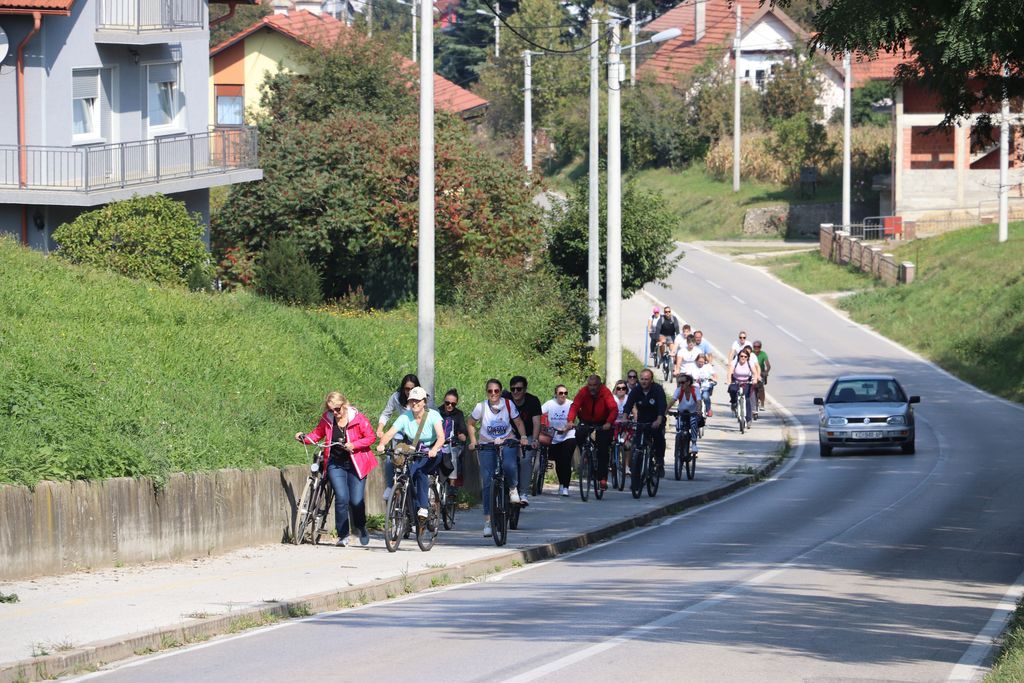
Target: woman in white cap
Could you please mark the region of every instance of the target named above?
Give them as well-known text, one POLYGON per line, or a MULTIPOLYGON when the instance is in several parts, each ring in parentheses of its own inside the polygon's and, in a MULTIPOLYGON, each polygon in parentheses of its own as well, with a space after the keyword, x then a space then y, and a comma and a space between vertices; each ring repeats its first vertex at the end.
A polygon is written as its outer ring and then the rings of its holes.
POLYGON ((445 442, 442 417, 436 410, 427 408, 426 401, 427 395, 424 388, 417 386, 408 391, 407 407, 384 435, 377 448, 378 452, 383 452, 385 445, 401 430, 407 442, 417 444, 419 454, 425 454, 427 458, 414 458, 409 467, 411 482, 416 495, 417 515, 422 523, 428 517, 428 477, 438 468, 440 461, 437 456, 445 442))

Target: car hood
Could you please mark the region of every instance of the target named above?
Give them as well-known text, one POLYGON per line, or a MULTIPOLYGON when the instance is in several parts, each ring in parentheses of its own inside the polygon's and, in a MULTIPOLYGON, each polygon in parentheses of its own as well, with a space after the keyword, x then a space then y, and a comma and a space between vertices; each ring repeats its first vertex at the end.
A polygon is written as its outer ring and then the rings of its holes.
POLYGON ((904 414, 907 410, 909 404, 901 402, 866 402, 862 403, 834 403, 826 404, 825 409, 828 415, 836 417, 881 416, 886 416, 904 414))

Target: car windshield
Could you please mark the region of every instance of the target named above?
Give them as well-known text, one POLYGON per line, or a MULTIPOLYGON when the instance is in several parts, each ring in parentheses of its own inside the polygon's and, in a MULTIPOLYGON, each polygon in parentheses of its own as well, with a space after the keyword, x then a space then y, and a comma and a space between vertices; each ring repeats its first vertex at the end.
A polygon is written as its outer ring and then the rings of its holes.
POLYGON ((829 394, 826 403, 893 402, 906 402, 906 398, 901 388, 895 381, 890 379, 872 380, 853 379, 836 382, 829 394))

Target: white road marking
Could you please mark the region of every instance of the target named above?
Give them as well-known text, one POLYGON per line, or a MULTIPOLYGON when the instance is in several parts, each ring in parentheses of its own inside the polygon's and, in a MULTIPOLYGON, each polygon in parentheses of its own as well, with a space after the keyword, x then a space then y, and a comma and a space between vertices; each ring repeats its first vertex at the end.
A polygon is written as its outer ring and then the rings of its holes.
POLYGON ((722 289, 720 285, 719 285, 713 281, 706 279, 705 281, 710 285, 717 289, 722 289))
POLYGON ((781 326, 779 325, 775 325, 778 329, 790 337, 798 342, 802 343, 804 341, 798 337, 781 326))
POLYGON ((745 305, 745 301, 739 297, 735 295, 732 295, 732 298, 736 301, 742 305, 745 305))
POLYGON ((755 309, 755 312, 763 318, 768 319, 768 316, 764 313, 757 309, 755 309))
POLYGON ((692 270, 684 266, 680 266, 681 269, 686 272, 690 274, 694 274, 696 273, 692 270))
POLYGON ((811 351, 818 356, 827 362, 833 365, 837 365, 837 363, 817 350, 812 348, 811 351))

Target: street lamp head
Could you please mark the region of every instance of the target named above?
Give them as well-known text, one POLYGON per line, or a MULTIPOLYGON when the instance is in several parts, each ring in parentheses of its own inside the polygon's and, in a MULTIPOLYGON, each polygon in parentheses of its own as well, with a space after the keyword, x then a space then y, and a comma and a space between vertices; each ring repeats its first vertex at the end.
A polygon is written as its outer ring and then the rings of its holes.
POLYGON ((489 16, 494 16, 494 13, 488 10, 481 9, 477 9, 476 8, 475 13, 482 15, 489 16))
POLYGON ((673 27, 660 32, 654 35, 650 40, 651 43, 659 43, 674 39, 682 35, 681 28, 673 27))

